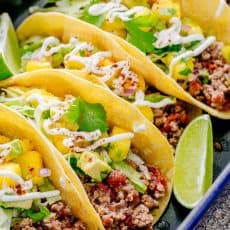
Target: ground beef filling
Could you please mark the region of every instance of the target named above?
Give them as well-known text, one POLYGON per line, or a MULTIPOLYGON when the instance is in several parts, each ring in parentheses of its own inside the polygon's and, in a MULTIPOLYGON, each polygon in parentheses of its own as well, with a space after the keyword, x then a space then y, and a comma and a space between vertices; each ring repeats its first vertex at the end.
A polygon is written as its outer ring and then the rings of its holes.
POLYGON ((23 218, 20 223, 17 224, 10 229, 15 230, 84 230, 86 229, 86 225, 81 221, 76 218, 76 217, 72 215, 71 210, 63 201, 59 201, 47 207, 51 213, 49 217, 41 222, 33 223, 32 219, 28 218, 23 218))
POLYGON ((226 111, 230 109, 230 85, 229 81, 230 75, 230 64, 226 61, 221 52, 223 44, 218 42, 215 42, 200 55, 195 59, 194 66, 195 66, 192 79, 182 86, 193 96, 193 97, 202 102, 218 110, 222 111, 226 111), (204 71, 209 75, 208 77, 203 75, 204 71))
MULTIPOLYGON (((100 216, 106 229, 110 230, 114 230, 145 229, 152 229, 153 225, 153 217, 151 214, 151 210, 159 207, 159 200, 164 197, 167 189, 167 184, 165 180, 161 175, 160 171, 153 167, 149 167, 150 177, 149 181, 143 174, 143 180, 147 187, 147 191, 143 194, 140 194, 121 171, 117 170, 112 171, 104 182, 93 185, 85 184, 86 190, 91 201, 91 202, 100 216)), ((133 161, 130 165, 139 168, 133 161)))
POLYGON ((182 135, 184 129, 190 121, 189 116, 186 109, 185 103, 181 101, 177 100, 176 104, 172 105, 169 105, 163 108, 157 109, 153 109, 154 117, 154 124, 160 129, 162 133, 168 140, 171 145, 175 148, 181 135, 182 135))

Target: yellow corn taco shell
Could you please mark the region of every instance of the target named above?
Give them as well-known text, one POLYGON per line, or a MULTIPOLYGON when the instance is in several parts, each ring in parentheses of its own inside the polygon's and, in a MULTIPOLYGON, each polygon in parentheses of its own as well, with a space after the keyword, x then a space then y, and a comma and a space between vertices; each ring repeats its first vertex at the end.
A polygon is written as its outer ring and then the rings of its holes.
MULTIPOLYGON (((154 223, 159 219, 166 207, 170 198, 172 187, 174 168, 173 152, 171 147, 158 129, 154 126, 146 119, 143 116, 136 108, 129 103, 118 97, 105 88, 85 80, 63 70, 41 70, 27 73, 26 73, 13 77, 0 83, 2 87, 12 86, 31 87, 43 89, 53 94, 53 95, 62 97, 68 94, 75 96, 78 96, 84 100, 91 103, 98 103, 102 104, 106 112, 109 125, 117 126, 134 133, 134 137, 132 141, 133 146, 141 152, 141 157, 145 160, 147 164, 153 165, 160 168, 161 172, 168 182, 168 190, 166 196, 161 201, 159 208, 153 212, 154 219, 154 223), (134 126, 141 125, 145 127, 144 131, 134 132, 134 126)), ((64 158, 59 154, 56 155, 62 164, 67 174, 78 190, 78 192, 82 194, 82 201, 85 201, 86 194, 83 190, 79 180, 73 179, 77 177, 75 173, 68 168, 64 158)))
POLYGON ((201 25, 201 26, 207 34, 213 34, 220 40, 226 43, 230 43, 230 7, 226 2, 225 0, 205 0, 201 1, 197 0, 180 0, 181 4, 181 7, 183 15, 187 16, 193 19, 201 25))
POLYGON ((67 164, 64 168, 58 160, 56 156, 59 154, 55 148, 42 136, 32 123, 27 120, 21 115, 11 111, 5 106, 0 104, 0 134, 10 138, 26 139, 30 141, 33 145, 36 151, 38 151, 42 155, 42 159, 45 166, 51 170, 51 175, 49 178, 55 188, 59 190, 63 201, 71 208, 73 214, 80 219, 86 223, 88 229, 103 229, 101 222, 93 208, 92 208, 88 199, 82 200, 82 194, 75 188, 75 183, 79 183, 78 178, 74 178, 73 182, 70 180, 72 179, 66 172, 66 170, 70 170, 67 164))

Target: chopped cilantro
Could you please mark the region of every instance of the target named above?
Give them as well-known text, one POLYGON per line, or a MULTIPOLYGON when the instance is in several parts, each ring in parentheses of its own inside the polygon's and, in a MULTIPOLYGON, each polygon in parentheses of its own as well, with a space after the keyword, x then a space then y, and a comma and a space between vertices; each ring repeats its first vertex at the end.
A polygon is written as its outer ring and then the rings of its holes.
POLYGON ((70 155, 69 162, 69 163, 71 167, 75 172, 76 174, 80 176, 84 176, 85 175, 83 171, 78 167, 77 168, 77 163, 79 159, 73 155, 71 157, 70 155))
POLYGON ((198 75, 199 77, 199 79, 200 77, 203 84, 208 84, 210 80, 209 79, 209 74, 207 70, 200 70, 198 75))
POLYGON ((43 120, 50 118, 51 114, 50 116, 50 110, 46 110, 48 111, 44 111, 42 115, 42 119, 45 119, 43 120))
POLYGON ((40 210, 37 212, 35 212, 31 209, 25 211, 24 213, 26 217, 28 217, 34 221, 32 222, 36 222, 41 221, 46 218, 49 217, 50 213, 50 211, 45 207, 44 206, 40 206, 40 210))
POLYGON ((195 49, 198 45, 199 43, 200 45, 200 41, 198 39, 197 41, 193 41, 188 44, 185 45, 185 47, 186 49, 191 50, 195 49))
POLYGON ((153 45, 154 49, 153 47, 153 53, 160 55, 164 55, 170 52, 178 52, 182 49, 182 45, 180 44, 172 44, 174 45, 170 45, 166 47, 162 48, 155 48, 153 45))
POLYGON ((186 68, 180 71, 179 74, 183 75, 184 76, 188 76, 191 72, 192 74, 192 70, 190 68, 186 67, 186 68))

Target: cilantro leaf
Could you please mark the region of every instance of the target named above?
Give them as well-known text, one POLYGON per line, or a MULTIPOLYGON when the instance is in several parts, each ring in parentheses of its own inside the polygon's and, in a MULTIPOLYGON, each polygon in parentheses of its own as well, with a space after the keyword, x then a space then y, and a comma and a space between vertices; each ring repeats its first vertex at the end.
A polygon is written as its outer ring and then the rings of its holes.
POLYGON ((199 43, 200 45, 200 41, 198 39, 197 41, 193 41, 188 44, 185 45, 185 47, 186 49, 191 50, 195 49, 198 45, 199 43))
POLYGON ((153 45, 154 49, 153 47, 153 53, 160 55, 164 55, 170 52, 178 52, 182 49, 182 45, 180 44, 172 44, 174 45, 170 45, 166 47, 162 48, 157 48, 154 46, 153 45))
POLYGON ((50 213, 50 212, 46 207, 42 206, 41 206, 39 211, 37 212, 35 212, 31 209, 25 211, 25 216, 30 218, 35 222, 41 221, 42 220, 48 217, 49 217, 50 213))
POLYGON ((76 98, 70 106, 66 113, 64 115, 64 119, 69 122, 69 123, 74 124, 78 123, 80 116, 81 111, 80 110, 80 98, 76 98))
POLYGON ((154 47, 153 44, 155 40, 155 39, 152 32, 145 32, 139 29, 133 21, 134 20, 132 20, 124 22, 125 28, 126 28, 128 32, 127 41, 135 46, 145 53, 150 53, 152 52, 154 47))
POLYGON ((187 68, 184 69, 179 72, 179 74, 183 75, 184 76, 188 76, 191 72, 192 74, 192 70, 191 69, 187 67, 187 68))
POLYGON ((106 118, 106 113, 102 105, 100 104, 94 104, 86 102, 80 99, 79 104, 80 102, 80 111, 79 126, 79 130, 84 131, 93 131, 97 129, 98 129, 102 132, 108 131, 107 130, 108 128, 106 118))
POLYGON ((45 119, 43 120, 50 118, 51 114, 50 116, 50 110, 46 110, 48 111, 44 111, 42 115, 42 119, 45 119))

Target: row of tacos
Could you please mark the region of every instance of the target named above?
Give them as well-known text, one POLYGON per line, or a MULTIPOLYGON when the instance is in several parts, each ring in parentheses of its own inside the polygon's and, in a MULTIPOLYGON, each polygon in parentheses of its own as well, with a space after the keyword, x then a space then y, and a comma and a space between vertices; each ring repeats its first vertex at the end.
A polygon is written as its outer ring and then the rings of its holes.
POLYGON ((206 38, 198 25, 187 19, 181 24, 181 10, 186 11, 185 2, 169 1, 122 1, 102 2, 87 7, 87 12, 103 12, 97 15, 86 15, 88 19, 99 19, 104 29, 122 36, 129 35, 129 42, 133 43, 138 49, 119 37, 106 33, 87 23, 59 13, 37 13, 29 17, 19 26, 17 33, 22 52, 22 72, 26 72, 1 82, 0 109, 0 214, 0 229, 22 229, 26 226, 37 229, 105 229, 152 229, 153 224, 159 219, 166 207, 171 196, 174 168, 173 150, 187 123, 201 112, 200 108, 217 117, 229 120, 229 71, 228 46, 216 44, 213 49, 217 49, 218 63, 214 63, 214 57, 205 58, 203 53, 188 60, 184 58, 172 72, 183 82, 192 72, 194 85, 195 91, 200 87, 211 84, 210 75, 215 75, 217 70, 224 65, 226 69, 220 81, 217 75, 216 83, 220 83, 223 94, 220 103, 204 103, 197 100, 179 86, 173 77, 167 76, 157 65, 164 69, 168 68, 172 59, 187 52, 195 52, 215 40, 213 36, 206 38), (174 37, 184 25, 188 26, 178 40, 188 39, 191 44, 181 45, 178 41, 167 46, 144 51, 139 45, 144 44, 144 49, 150 47, 145 38, 150 39, 151 45, 163 42, 169 43, 171 31, 174 37), (199 64, 204 68, 210 64, 215 64, 211 72, 205 69, 200 72, 193 66, 199 64), (154 37, 152 29, 157 25, 157 40, 151 41, 154 37), (161 33, 169 36, 167 41, 160 41, 161 33), (134 38, 137 33, 139 37, 138 43, 134 38), (163 95, 157 89, 161 90, 168 95, 163 95), (118 15, 114 8, 121 10, 118 15), (139 28, 133 27, 136 22, 139 28), (199 40, 189 40, 194 37, 199 40))
POLYGON ((171 147, 157 129, 148 121, 130 104, 110 93, 110 91, 64 71, 50 70, 41 70, 15 76, 6 81, 1 83, 1 114, 1 124, 0 129, 2 143, 0 147, 1 151, 1 194, 0 198, 2 210, 7 213, 9 208, 16 210, 16 214, 11 216, 13 225, 11 229, 21 229, 25 226, 52 229, 56 223, 62 229, 66 228, 83 229, 117 229, 121 228, 150 229, 161 215, 168 203, 172 189, 173 167, 173 155, 171 147), (7 107, 18 112, 13 113, 7 107))

